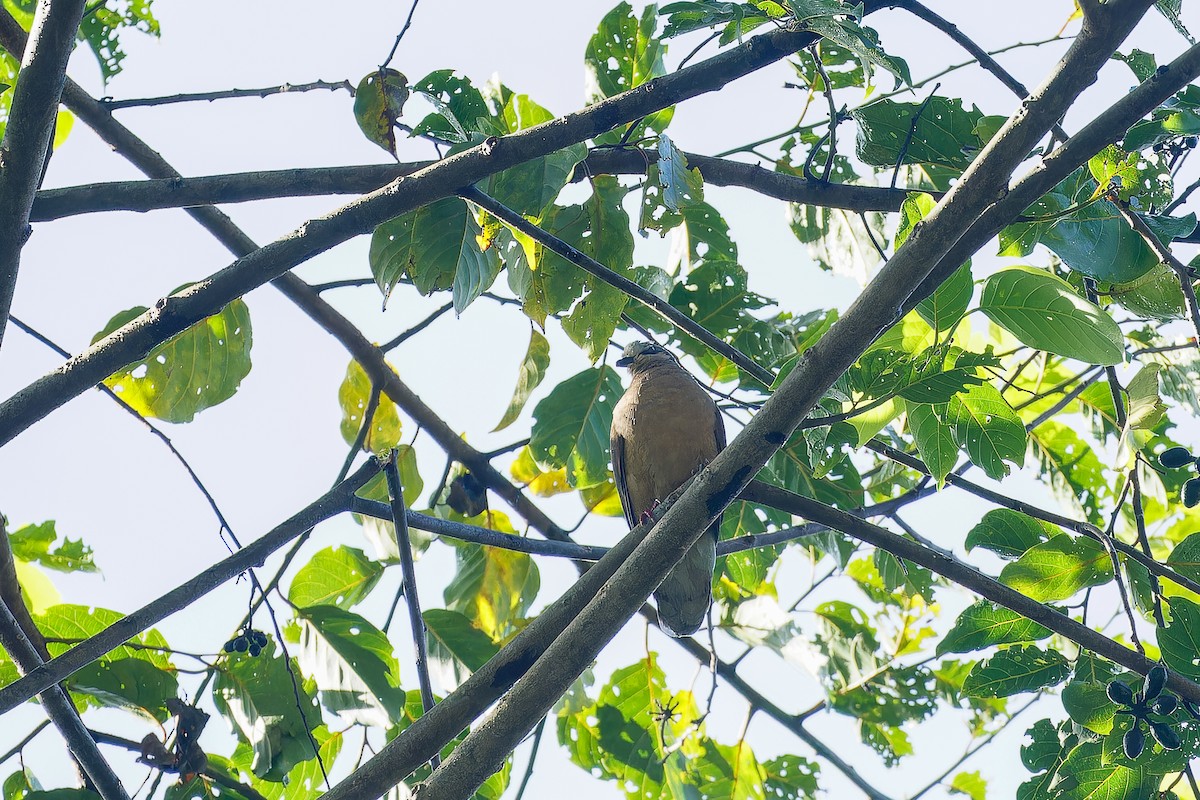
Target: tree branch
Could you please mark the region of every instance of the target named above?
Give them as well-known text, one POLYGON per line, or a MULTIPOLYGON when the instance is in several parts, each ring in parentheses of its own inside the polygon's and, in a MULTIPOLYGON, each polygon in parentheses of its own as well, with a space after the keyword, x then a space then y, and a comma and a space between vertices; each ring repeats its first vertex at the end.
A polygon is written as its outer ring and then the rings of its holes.
MULTIPOLYGON (((814 35, 791 27, 757 36, 710 59, 649 82, 580 111, 504 137, 494 137, 361 198, 327 216, 309 221, 288 235, 241 258, 228 267, 174 295, 160 299, 155 307, 97 342, 79 356, 31 384, 0 405, 0 445, 9 441, 17 434, 113 372, 148 353, 154 346, 186 329, 252 289, 277 278, 296 265, 355 236, 369 232, 380 223, 455 192, 491 174, 579 142, 680 101, 721 88, 731 81, 788 56, 812 41, 814 35)), ((0 23, 0 40, 7 48, 6 26, 0 23)))
POLYGON ((481 207, 510 227, 527 235, 547 249, 646 306, 720 356, 730 361, 768 387, 774 382, 774 374, 707 330, 674 306, 631 280, 619 274, 527 220, 473 186, 459 192, 461 197, 481 207))
POLYGON ((262 565, 267 556, 321 522, 348 509, 353 493, 379 472, 379 465, 371 459, 344 481, 262 537, 67 651, 49 662, 30 671, 20 679, 0 689, 0 714, 5 713, 74 673, 166 617, 192 604, 199 598, 250 568, 262 565))
POLYGON ((1107 24, 1081 34, 1048 82, 1009 119, 953 188, 866 287, 843 317, 810 349, 739 435, 698 475, 631 556, 620 565, 603 588, 498 703, 492 715, 476 727, 424 785, 423 800, 447 800, 468 795, 502 764, 504 757, 550 707, 655 588, 664 575, 789 436, 841 373, 895 320, 904 299, 962 236, 962 220, 975 219, 1003 190, 1011 173, 1075 97, 1095 79, 1095 74, 1149 6, 1151 0, 1117 0, 1103 7, 1107 24))
MULTIPOLYGON (((63 736, 71 753, 105 800, 128 800, 128 796, 120 782, 99 751, 63 688, 56 681, 41 689, 38 696, 48 716, 63 736)), ((26 676, 38 669, 45 663, 28 638, 5 602, 0 601, 0 642, 20 671, 26 676)))
MULTIPOLYGON (((391 164, 291 169, 194 177, 167 177, 148 180, 107 182, 38 191, 29 221, 44 222, 77 215, 110 211, 145 211, 244 202, 287 197, 369 193, 392 181, 430 166, 430 161, 391 164)), ((745 188, 779 200, 857 211, 898 212, 907 190, 814 181, 745 163, 692 153, 683 153, 690 167, 697 168, 708 185, 745 188)), ((658 159, 657 149, 595 149, 577 166, 571 180, 579 181, 592 174, 641 175, 658 159)))
POLYGON ((30 234, 29 215, 51 149, 60 95, 63 87, 67 62, 75 42, 75 34, 83 14, 84 0, 39 0, 20 70, 17 76, 3 138, 0 142, 0 344, 2 342, 15 290, 22 249, 30 234))
MULTIPOLYGON (((981 67, 993 75, 1017 97, 1022 100, 1029 95, 1028 89, 993 58, 990 54, 962 32, 958 27, 917 0, 904 0, 900 7, 942 32, 971 55, 981 67)), ((1069 137, 1059 124, 1055 124, 1052 129, 1056 135, 1065 141, 1069 137)))
MULTIPOLYGON (((426 640, 426 630, 420 609, 413 556, 407 522, 407 515, 397 463, 398 456, 397 451, 393 449, 384 468, 390 499, 391 517, 397 540, 403 577, 403 589, 416 655, 416 664, 423 712, 428 713, 435 704, 428 667, 426 640)), ((431 760, 431 767, 435 769, 440 765, 440 758, 436 753, 431 760)))

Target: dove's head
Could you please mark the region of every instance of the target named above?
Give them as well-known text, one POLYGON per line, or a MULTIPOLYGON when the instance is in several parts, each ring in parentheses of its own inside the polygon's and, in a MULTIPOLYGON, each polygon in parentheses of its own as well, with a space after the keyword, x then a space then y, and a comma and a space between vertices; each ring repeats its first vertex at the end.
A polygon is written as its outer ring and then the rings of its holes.
POLYGON ((620 359, 615 362, 618 367, 628 367, 632 373, 638 373, 662 365, 678 366, 678 361, 672 353, 661 346, 652 342, 640 341, 635 341, 625 348, 620 359))

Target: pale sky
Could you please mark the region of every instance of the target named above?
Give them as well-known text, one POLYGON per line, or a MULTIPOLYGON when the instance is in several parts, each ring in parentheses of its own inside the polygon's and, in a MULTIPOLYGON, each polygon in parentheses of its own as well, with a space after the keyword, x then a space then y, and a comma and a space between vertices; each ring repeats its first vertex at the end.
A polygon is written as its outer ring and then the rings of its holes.
MULTIPOLYGON (((65 601, 132 611, 225 555, 212 514, 165 448, 99 393, 88 393, 55 412, 0 451, 0 508, 14 526, 55 519, 60 533, 92 544, 104 576, 52 576, 65 601)), ((233 400, 200 414, 192 425, 163 426, 209 487, 242 541, 253 540, 327 489, 344 458, 336 394, 349 356, 268 286, 247 296, 254 324, 254 368, 233 400)), ((162 40, 126 33, 126 70, 103 89, 90 52, 76 52, 69 73, 95 95, 125 98, 325 80, 358 80, 383 60, 408 11, 408 2, 159 2, 162 40)), ((75 353, 114 315, 218 270, 233 259, 182 211, 88 215, 39 225, 24 253, 13 313, 75 353)), ((435 69, 453 67, 481 85, 493 75, 560 115, 582 107, 584 46, 611 2, 440 3, 423 1, 392 65, 414 81, 435 69)), ((388 156, 358 132, 347 92, 316 93, 122 110, 116 116, 186 175, 384 162, 388 156)), ((457 320, 450 314, 391 354, 401 377, 481 451, 501 446, 527 433, 531 408, 554 383, 588 365, 551 322, 552 373, 517 424, 501 434, 488 434, 506 408, 530 329, 525 317, 481 299, 457 320)), ((819 272, 787 228, 784 205, 741 190, 712 190, 708 199, 727 216, 752 288, 792 312, 849 304, 858 287, 819 272)), ((708 154, 785 129, 795 122, 803 96, 780 87, 793 76, 782 63, 680 107, 668 132, 682 149, 708 154)), ((912 734, 919 754, 892 771, 858 741, 851 719, 826 713, 811 720, 812 731, 837 747, 870 781, 898 797, 929 780, 961 746, 958 724, 930 724, 912 734)), ((931 4, 987 49, 1053 36, 1071 13, 1069 1, 931 4)), ((246 602, 246 584, 229 584, 160 627, 172 645, 212 652, 229 636, 246 602)), ((889 53, 908 59, 914 80, 968 58, 951 41, 896 11, 870 17, 889 53)), ((423 299, 401 286, 383 313, 377 291, 371 287, 325 294, 379 342, 414 324, 447 298, 423 299)), ((79 122, 49 167, 46 187, 142 177, 79 122)), ((236 223, 262 245, 351 199, 326 197, 271 201, 225 207, 236 223)), ((616 797, 616 789, 569 764, 548 728, 529 797, 570 794, 579 798, 616 797)), ((766 652, 749 657, 742 672, 785 708, 799 711, 821 697, 814 677, 766 652)), ((0 394, 6 397, 59 364, 61 359, 12 327, 0 352, 0 394)), ((983 769, 994 797, 1007 796, 1026 776, 1015 747, 1035 716, 1029 713, 966 770, 983 769)), ((983 510, 941 497, 910 520, 941 544, 956 546, 983 510)), ((1009 114, 1018 102, 989 76, 968 68, 945 78, 939 94, 967 96, 987 113, 1009 114)), ((307 262, 297 272, 311 282, 368 275, 366 237, 307 262)), ((1133 84, 1126 66, 1113 63, 1064 125, 1072 131, 1133 84)), ((423 605, 442 606, 441 588, 454 569, 449 547, 437 546, 417 565, 423 605)), ((760 758, 812 752, 763 716, 750 727, 749 738, 760 758)), ((636 620, 600 657, 598 681, 644 654, 644 625, 636 620)), ((1064 46, 1019 50, 1000 60, 1031 88, 1038 85, 1064 46)), ((745 706, 731 690, 723 690, 709 724, 713 738, 731 744, 744 721, 745 706)), ((1152 11, 1133 43, 1173 58, 1187 43, 1152 11)), ((696 670, 690 658, 652 631, 673 688, 688 686, 696 670)), ((31 766, 49 783, 62 760, 57 734, 47 732, 29 750, 31 766)), ((320 528, 307 552, 338 542, 367 547, 355 523, 342 518, 320 528)), ((33 705, 7 715, 0 731, 1 753, 42 717, 33 705)), ((400 621, 391 630, 405 688, 416 688, 408 631, 400 621)), ((93 726, 139 739, 148 729, 109 710, 85 718, 93 726)), ((575 575, 568 565, 539 561, 545 603, 575 575)), ((426 436, 416 441, 427 488, 439 478, 445 457, 426 436)), ((391 569, 362 612, 381 621, 400 577, 391 569)), ((623 531, 618 521, 588 521, 578 539, 607 544, 623 531)), ((215 714, 202 742, 215 753, 231 750, 225 723, 215 714)), ((573 526, 581 510, 576 498, 544 504, 560 525, 573 526)), ((638 245, 640 263, 662 263, 667 245, 654 239, 638 245)), ((432 158, 430 145, 402 140, 401 160, 432 158)), ((826 765, 823 784, 833 797, 853 787, 826 765)), ((802 588, 808 576, 796 560, 781 576, 802 588)), ((132 792, 146 769, 117 767, 132 792)), ((671 46, 669 67, 694 45, 692 39, 671 46)), ((1004 484, 1008 491, 1038 492, 1027 480, 1004 484)), ((838 130, 848 153, 854 130, 848 122, 838 130)), ((1059 720, 1062 708, 1052 699, 1044 711, 1059 720)), ((106 750, 119 765, 132 757, 106 750)), ((517 755, 514 784, 526 761, 517 755)))

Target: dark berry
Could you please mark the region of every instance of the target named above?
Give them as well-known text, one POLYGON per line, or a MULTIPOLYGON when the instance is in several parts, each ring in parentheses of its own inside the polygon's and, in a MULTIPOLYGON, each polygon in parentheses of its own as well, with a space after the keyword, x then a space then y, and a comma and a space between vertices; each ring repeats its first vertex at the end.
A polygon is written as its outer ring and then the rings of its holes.
POLYGON ((1182 491, 1182 499, 1184 506, 1190 508, 1196 506, 1200 501, 1200 478, 1190 478, 1184 485, 1182 491))
POLYGON ((1153 737, 1164 749, 1171 750, 1179 749, 1181 745, 1179 737, 1175 730, 1168 724, 1160 722, 1149 721, 1149 726, 1153 737))
POLYGON ((247 641, 244 637, 238 637, 235 646, 238 652, 244 652, 248 650, 249 645, 247 641))
POLYGON ((1143 689, 1143 697, 1145 701, 1150 701, 1158 697, 1162 690, 1165 686, 1167 678, 1167 670, 1159 664, 1150 669, 1145 679, 1143 689))
POLYGON ((1162 452, 1158 457, 1159 463, 1166 468, 1177 468, 1182 467, 1193 461, 1193 455, 1187 448, 1180 446, 1174 446, 1162 452))
POLYGON ((1125 755, 1130 759, 1134 759, 1138 758, 1144 749, 1145 739, 1144 735, 1139 725, 1135 723, 1134 727, 1127 731, 1123 738, 1123 747, 1125 755))
POLYGON ((1166 716, 1172 715, 1178 706, 1178 700, 1176 696, 1170 693, 1162 694, 1151 703, 1151 709, 1154 713, 1166 716))
POLYGON ((261 651, 261 647, 256 644, 250 644, 248 650, 250 657, 257 657, 261 651))
POLYGON ((1129 706, 1133 704, 1134 700, 1133 691, 1123 682, 1114 680, 1107 685, 1107 695, 1112 702, 1119 704, 1129 706))

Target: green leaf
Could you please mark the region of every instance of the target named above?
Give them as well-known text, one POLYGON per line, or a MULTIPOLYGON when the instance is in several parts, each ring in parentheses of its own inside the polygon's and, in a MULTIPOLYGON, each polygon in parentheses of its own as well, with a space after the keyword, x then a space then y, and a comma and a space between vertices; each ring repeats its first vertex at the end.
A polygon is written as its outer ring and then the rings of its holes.
POLYGON ((1112 489, 1103 464, 1090 443, 1079 436, 1070 425, 1050 419, 1033 430, 1030 436, 1030 450, 1037 458, 1042 474, 1049 477, 1049 483, 1062 502, 1095 519, 1099 515, 1104 500, 1112 495, 1112 489))
POLYGON ((590 361, 594 363, 603 355, 629 301, 629 297, 623 291, 593 279, 594 288, 576 304, 571 313, 562 320, 563 330, 574 343, 583 349, 590 361))
MULTIPOLYGON (((349 446, 356 441, 362 427, 372 392, 372 381, 357 360, 350 360, 345 376, 338 390, 338 401, 342 411, 340 433, 349 446)), ((367 433, 362 444, 363 451, 378 454, 386 453, 400 442, 401 424, 397 404, 381 390, 367 433)))
MULTIPOLYGON (((123 619, 124 615, 109 609, 79 605, 64 604, 51 607, 43 614, 34 616, 34 621, 45 637, 63 641, 49 641, 47 646, 52 657, 57 657, 78 642, 87 639, 123 619)), ((156 629, 150 629, 128 641, 132 646, 123 645, 108 652, 100 661, 110 662, 122 659, 133 659, 142 660, 162 670, 171 671, 175 669, 167 653, 168 647, 166 640, 156 629)))
MULTIPOLYGON (((354 514, 353 519, 362 526, 364 535, 373 548, 376 560, 393 563, 400 561, 399 548, 393 524, 388 520, 354 514)), ((405 506, 411 508, 417 503, 424 487, 424 483, 418 471, 415 449, 410 445, 400 445, 397 449, 397 463, 405 506)), ((386 503, 391 501, 385 475, 379 474, 356 492, 357 496, 386 503)), ((432 538, 431 534, 415 529, 409 529, 410 541, 415 556, 419 556, 427 547, 432 538)))
POLYGON ((281 781, 295 765, 313 758, 315 754, 309 735, 320 723, 320 712, 314 696, 315 685, 301 678, 295 660, 286 665, 284 659, 275 656, 275 644, 271 641, 256 658, 244 653, 229 654, 213 683, 213 699, 217 709, 231 724, 239 739, 252 749, 251 771, 264 780, 281 781), (301 698, 298 706, 297 687, 301 698))
POLYGON ((1169 604, 1171 615, 1169 623, 1165 628, 1159 629, 1158 638, 1164 660, 1170 668, 1193 680, 1200 679, 1200 605, 1182 597, 1172 597, 1169 604))
POLYGON ((1003 569, 1000 576, 1002 582, 1038 602, 1052 602, 1069 598, 1082 589, 1107 583, 1113 576, 1111 560, 1104 547, 1091 539, 1060 534, 1027 550, 1020 558, 1003 569))
POLYGON ((986 794, 987 784, 979 771, 974 772, 961 772, 955 775, 949 786, 951 794, 960 794, 968 796, 973 800, 986 800, 986 794))
POLYGON ((565 467, 570 484, 578 489, 605 482, 608 476, 609 438, 613 410, 622 393, 620 378, 608 365, 582 372, 562 382, 535 407, 530 447, 539 465, 548 470, 565 467))
POLYGON ((469 674, 479 669, 498 652, 499 648, 488 635, 477 627, 463 614, 445 609, 431 609, 423 613, 431 659, 443 662, 443 666, 452 668, 461 665, 466 671, 456 675, 456 685, 469 674))
POLYGON ((514 390, 513 396, 503 417, 492 432, 501 430, 509 426, 517 419, 533 391, 539 386, 544 379, 550 363, 549 344, 546 338, 535 329, 531 329, 530 341, 518 372, 517 384, 514 390))
POLYGON ((459 612, 494 641, 503 640, 514 632, 525 618, 537 595, 540 585, 539 569, 528 554, 470 544, 456 544, 456 573, 443 592, 448 610, 459 612))
POLYGON ((989 550, 1006 559, 1016 559, 1033 547, 1046 541, 1051 537, 1061 533, 1058 529, 1041 522, 1020 512, 1008 509, 995 509, 986 513, 980 522, 967 535, 964 544, 967 552, 977 546, 989 550))
POLYGON ((81 541, 64 537, 62 545, 52 548, 59 538, 53 520, 41 523, 26 525, 8 534, 10 547, 15 557, 27 562, 36 562, 47 568, 63 572, 99 572, 98 567, 94 564, 92 549, 81 541))
POLYGON ((494 118, 482 94, 469 80, 450 69, 443 69, 432 72, 411 86, 411 91, 422 95, 437 109, 437 113, 429 114, 414 127, 411 135, 415 137, 429 134, 454 143, 464 143, 472 139, 472 134, 499 135, 505 132, 499 121, 494 118))
POLYGON ((984 144, 974 131, 983 114, 973 106, 969 111, 963 108, 961 100, 934 96, 926 103, 900 103, 884 100, 851 111, 851 117, 858 123, 857 155, 865 163, 879 167, 894 167, 899 159, 904 164, 930 164, 962 170, 966 168, 984 144))
POLYGON ((72 692, 86 695, 100 706, 123 709, 149 720, 163 723, 171 716, 165 705, 166 700, 176 698, 179 690, 177 679, 173 673, 154 665, 143 659, 123 658, 93 662, 74 673, 69 680, 72 692))
POLYGON ((1006 608, 981 600, 970 606, 961 613, 952 628, 938 644, 936 651, 938 656, 948 653, 966 653, 997 645, 1037 641, 1049 637, 1052 632, 1040 624, 1006 608))
MULTIPOLYGON (((1138 233, 1128 225, 1110 201, 1096 198, 1097 184, 1087 170, 1082 167, 1041 198, 1028 211, 1028 221, 1015 223, 1002 230, 1000 235, 1001 255, 1024 257, 1039 243, 1051 249, 1072 270, 1105 282, 1126 283, 1141 277, 1159 263, 1159 259, 1138 233)), ((1155 217, 1145 217, 1147 223, 1153 226, 1155 217)))
MULTIPOLYGON (((479 188, 518 214, 536 218, 552 203, 570 179, 576 165, 586 157, 587 151, 583 144, 575 144, 545 156, 530 160, 495 174, 479 184, 479 188)), ((499 116, 507 134, 518 132, 553 119, 554 115, 524 94, 510 93, 499 116)))
POLYGON ((1165 563, 1169 568, 1190 579, 1200 581, 1200 533, 1192 533, 1187 536, 1173 548, 1165 563))
POLYGON ((1070 664, 1055 650, 1046 651, 1031 645, 1019 645, 1001 651, 991 658, 975 665, 964 681, 963 692, 967 696, 983 698, 1005 697, 1024 692, 1033 691, 1060 683, 1067 678, 1070 672, 1070 664))
POLYGON ((965 314, 973 295, 974 287, 970 264, 968 263, 960 267, 929 296, 918 304, 915 310, 931 327, 940 332, 944 332, 953 329, 965 314))
POLYGON ((985 383, 971 387, 967 392, 957 395, 948 403, 945 419, 952 427, 955 438, 966 450, 972 461, 990 477, 998 480, 1008 473, 1007 461, 1019 466, 1023 462, 1026 446, 1026 431, 1019 417, 991 384, 985 383))
POLYGON ((818 795, 820 767, 817 763, 796 755, 782 755, 764 762, 762 768, 766 774, 765 787, 766 796, 775 800, 815 800, 818 795))
POLYGON ((957 461, 959 450, 951 430, 940 418, 936 408, 931 405, 912 403, 906 405, 908 423, 922 460, 930 470, 940 489, 957 461))
POLYGON ((985 281, 980 307, 988 317, 1031 347, 1096 365, 1116 365, 1124 360, 1124 337, 1115 321, 1104 311, 1076 294, 1069 284, 1046 271, 1026 266, 1016 266, 996 272, 985 281))
POLYGON ((688 765, 697 773, 694 779, 702 787, 705 796, 733 800, 758 800, 764 797, 766 774, 747 742, 742 740, 731 746, 723 745, 705 738, 703 756, 688 765))
POLYGON ((337 545, 320 550, 303 566, 298 570, 288 589, 288 600, 292 605, 302 607, 321 605, 334 605, 344 609, 349 609, 364 599, 376 585, 382 575, 383 568, 381 564, 368 558, 362 550, 341 545, 337 545))
POLYGON ((387 636, 358 614, 330 605, 297 608, 295 620, 287 635, 299 643, 297 659, 304 673, 315 681, 325 707, 350 722, 389 728, 398 721, 405 693, 397 687, 399 668, 387 636))
POLYGON ((1133 769, 1109 762, 1103 756, 1100 743, 1087 742, 1073 749, 1059 769, 1059 774, 1071 778, 1066 788, 1055 796, 1064 800, 1100 800, 1107 799, 1151 797, 1161 779, 1160 775, 1145 774, 1141 769, 1133 769))
POLYGON ((453 297, 456 313, 460 313, 495 281, 501 265, 493 247, 482 251, 478 239, 482 230, 465 201, 449 196, 381 224, 372 235, 369 257, 371 271, 386 301, 401 278, 407 276, 421 294, 453 288, 453 297))
POLYGON ((703 202, 703 178, 697 169, 688 167, 686 157, 680 152, 666 135, 658 136, 658 160, 647 168, 647 177, 643 189, 639 230, 644 231, 648 229, 662 232, 673 228, 684 222, 683 210, 703 202))
POLYGON ((353 109, 356 122, 366 138, 396 157, 395 127, 402 114, 404 105, 409 95, 407 79, 401 72, 388 68, 382 68, 365 76, 359 83, 356 90, 353 109))
POLYGON ((1133 73, 1138 82, 1142 82, 1148 80, 1158 68, 1154 54, 1135 48, 1128 54, 1114 53, 1111 58, 1125 63, 1133 73))
POLYGON ((1113 728, 1113 722, 1118 708, 1108 699, 1106 684, 1096 682, 1073 679, 1064 687, 1061 697, 1064 708, 1073 721, 1101 735, 1108 734, 1113 728))
MULTIPOLYGON (((589 40, 584 57, 586 76, 586 101, 590 104, 635 88, 652 79, 667 74, 663 58, 667 48, 656 36, 658 7, 653 3, 646 6, 639 21, 629 3, 623 0, 601 19, 597 32, 589 40)), ((641 120, 629 136, 630 142, 663 132, 673 116, 673 107, 668 107, 641 120)), ((597 143, 612 145, 620 141, 625 131, 612 131, 594 138, 597 143)))
MULTIPOLYGON (((105 379, 104 383, 126 403, 143 416, 177 423, 190 422, 199 412, 223 402, 233 396, 251 368, 250 352, 252 335, 248 309, 242 299, 235 299, 220 311, 152 349, 145 359, 129 365, 105 379)), ((115 315, 93 339, 93 344, 148 310, 143 307, 136 307, 115 315)))

